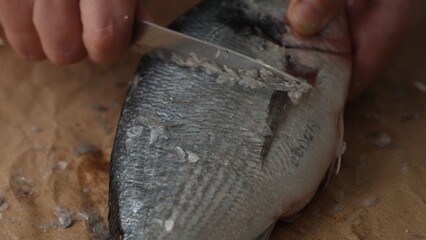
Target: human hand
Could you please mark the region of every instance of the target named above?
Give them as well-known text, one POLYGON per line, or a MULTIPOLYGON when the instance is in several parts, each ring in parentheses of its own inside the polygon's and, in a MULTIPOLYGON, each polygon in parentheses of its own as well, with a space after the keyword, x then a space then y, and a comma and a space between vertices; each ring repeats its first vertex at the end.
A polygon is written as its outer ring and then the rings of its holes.
POLYGON ((128 49, 131 39, 134 17, 146 18, 146 13, 138 0, 66 0, 62 1, 40 0, 0 0, 0 35, 3 29, 5 37, 18 56, 26 60, 41 60, 47 58, 57 64, 68 64, 78 62, 87 56, 94 61, 101 63, 116 60, 128 49))
POLYGON ((348 2, 345 0, 292 0, 289 7, 288 14, 289 23, 294 31, 303 35, 313 35, 323 29, 332 18, 347 5, 347 14, 351 39, 353 46, 353 73, 350 90, 350 96, 355 96, 364 90, 374 80, 378 78, 381 72, 401 44, 403 39, 416 23, 417 11, 420 0, 353 0, 348 2))

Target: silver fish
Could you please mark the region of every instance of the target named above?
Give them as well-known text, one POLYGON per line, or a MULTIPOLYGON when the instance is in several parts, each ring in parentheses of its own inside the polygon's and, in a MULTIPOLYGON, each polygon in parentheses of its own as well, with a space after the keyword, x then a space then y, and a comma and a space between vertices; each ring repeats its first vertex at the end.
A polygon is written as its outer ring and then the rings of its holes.
MULTIPOLYGON (((294 215, 309 202, 332 164, 342 154, 343 136, 343 126, 342 115, 351 72, 350 47, 345 18, 342 13, 317 37, 305 38, 294 35, 286 25, 285 16, 288 0, 205 0, 172 24, 171 28, 184 33, 243 53, 266 62, 270 62, 297 77, 307 80, 313 87, 308 93, 304 93, 296 105, 287 92, 256 84, 245 84, 207 69, 182 64, 177 60, 172 62, 147 56, 143 58, 127 95, 116 135, 110 166, 109 225, 112 238, 135 239, 267 239, 274 223, 280 218, 294 215)), ((239 74, 238 70, 230 69, 231 73, 239 74)))

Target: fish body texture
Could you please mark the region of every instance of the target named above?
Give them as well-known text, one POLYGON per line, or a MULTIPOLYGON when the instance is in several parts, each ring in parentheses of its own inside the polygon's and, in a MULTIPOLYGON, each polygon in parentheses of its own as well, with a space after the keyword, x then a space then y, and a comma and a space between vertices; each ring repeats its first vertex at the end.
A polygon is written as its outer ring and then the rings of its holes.
POLYGON ((295 214, 309 202, 333 161, 341 154, 343 127, 342 114, 350 77, 350 48, 343 14, 317 37, 303 38, 293 35, 285 25, 286 0, 265 1, 245 0, 235 1, 205 0, 172 24, 171 28, 184 33, 243 53, 271 64, 308 81, 313 88, 303 95, 298 105, 291 102, 287 93, 272 88, 248 86, 230 81, 219 81, 219 77, 203 69, 184 67, 172 62, 146 56, 142 59, 125 101, 115 140, 110 166, 109 224, 112 238, 130 239, 255 239, 279 218, 295 214))

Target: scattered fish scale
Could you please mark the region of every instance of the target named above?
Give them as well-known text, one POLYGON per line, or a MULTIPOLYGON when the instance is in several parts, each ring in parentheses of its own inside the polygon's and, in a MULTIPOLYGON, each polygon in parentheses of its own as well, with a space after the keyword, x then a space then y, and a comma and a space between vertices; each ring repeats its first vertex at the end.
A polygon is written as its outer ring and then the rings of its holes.
POLYGON ((346 207, 342 204, 336 204, 331 210, 330 208, 329 214, 332 215, 333 215, 340 211, 344 209, 346 207))
POLYGON ((58 161, 56 165, 57 169, 61 170, 62 171, 66 170, 68 166, 68 162, 66 161, 58 161))
POLYGON ((5 202, 5 198, 4 198, 2 193, 0 191, 0 212, 6 211, 9 207, 9 205, 5 202))
POLYGON ((403 162, 400 167, 400 171, 402 174, 406 174, 408 173, 410 169, 410 165, 409 162, 403 162))
POLYGON ((30 129, 32 132, 39 133, 43 131, 43 128, 39 126, 32 126, 30 129))
POLYGON ((2 203, 1 205, 0 203, 0 212, 6 211, 9 207, 10 206, 6 203, 2 203))
POLYGON ((361 205, 365 207, 368 207, 376 205, 379 201, 376 197, 372 196, 370 197, 369 197, 365 199, 361 202, 361 205))
POLYGON ((414 83, 414 87, 421 92, 426 93, 426 84, 420 81, 415 81, 414 83))
POLYGON ((11 186, 14 192, 19 194, 23 196, 28 196, 32 195, 35 184, 34 180, 30 178, 27 178, 21 175, 21 173, 15 174, 17 175, 12 176, 11 186))
POLYGON ((79 213, 75 213, 71 211, 66 207, 62 206, 59 206, 55 208, 55 214, 57 215, 58 219, 45 222, 39 225, 38 228, 44 231, 45 232, 49 230, 49 229, 60 228, 65 229, 70 227, 77 221, 88 221, 90 217, 89 214, 84 211, 79 213))
POLYGON ((59 227, 59 225, 57 221, 55 220, 51 220, 53 221, 45 222, 43 223, 38 226, 39 229, 43 230, 43 232, 47 232, 49 229, 53 229, 59 227))
POLYGON ((10 216, 9 221, 13 223, 20 224, 22 220, 21 218, 15 217, 11 217, 10 216))
POLYGON ((90 153, 98 152, 100 151, 99 147, 96 146, 88 142, 84 141, 79 141, 75 147, 74 150, 74 155, 78 157, 82 155, 90 153))
POLYGON ((382 148, 384 148, 390 146, 392 143, 391 137, 386 133, 381 133, 374 141, 374 143, 377 147, 382 148))
POLYGON ((92 110, 99 112, 106 112, 110 109, 109 108, 105 106, 100 104, 100 103, 95 102, 91 102, 89 105, 92 110))
POLYGON ((86 226, 91 233, 92 233, 94 237, 100 240, 109 240, 110 236, 107 227, 103 224, 99 213, 97 209, 93 208, 88 208, 83 211, 83 213, 87 215, 88 218, 86 222, 86 226))
POLYGON ((70 227, 73 223, 74 222, 73 215, 74 213, 68 210, 66 207, 60 206, 55 209, 55 211, 58 217, 58 226, 61 228, 66 228, 70 227))

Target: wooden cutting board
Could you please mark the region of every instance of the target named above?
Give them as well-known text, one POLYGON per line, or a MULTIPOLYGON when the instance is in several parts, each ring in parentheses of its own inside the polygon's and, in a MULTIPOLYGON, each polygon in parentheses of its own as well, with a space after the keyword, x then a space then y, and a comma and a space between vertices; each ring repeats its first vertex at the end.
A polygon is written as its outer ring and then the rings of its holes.
MULTIPOLYGON (((58 67, 47 62, 29 63, 20 61, 9 48, 2 46, 0 50, 0 189, 4 194, 9 208, 0 215, 0 239, 90 239, 91 234, 84 221, 77 221, 68 229, 46 228, 51 221, 57 219, 53 209, 58 206, 64 206, 75 213, 89 207, 96 209, 100 215, 100 223, 106 224, 108 180, 108 161, 120 109, 126 93, 128 80, 132 78, 139 59, 136 55, 128 54, 119 63, 106 66, 95 65, 87 61, 72 66, 58 67)), ((309 205, 293 223, 278 223, 271 239, 426 239, 426 114, 426 93, 422 88, 426 83, 426 72, 422 68, 426 65, 425 49, 422 45, 426 36, 419 35, 417 39, 409 42, 389 68, 388 73, 362 96, 347 107, 345 137, 348 146, 339 175, 334 178, 327 190, 319 192, 309 205)), ((161 11, 161 4, 156 1, 147 1, 148 7, 156 11, 153 17, 163 24, 169 23, 174 18, 173 10, 161 11)), ((170 2, 171 9, 186 6, 175 0, 170 2)), ((186 4, 195 2, 188 0, 186 4)))

